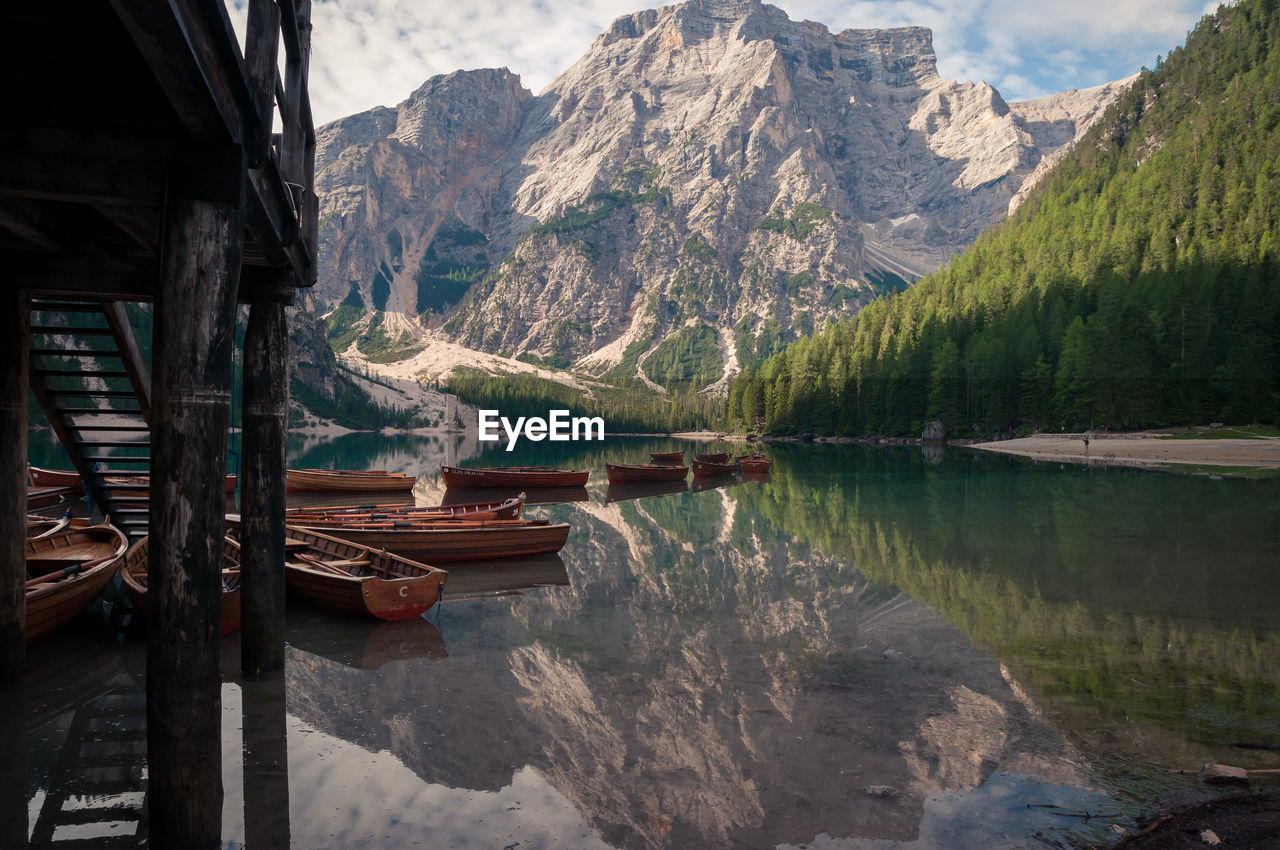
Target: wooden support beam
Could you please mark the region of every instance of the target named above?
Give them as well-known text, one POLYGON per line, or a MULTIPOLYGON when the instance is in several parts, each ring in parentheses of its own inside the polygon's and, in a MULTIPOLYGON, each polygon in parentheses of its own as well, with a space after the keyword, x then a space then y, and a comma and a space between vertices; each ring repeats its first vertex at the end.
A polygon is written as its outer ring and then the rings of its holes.
POLYGON ((283 671, 284 665, 285 581, 285 496, 289 342, 285 307, 277 303, 252 303, 244 342, 241 485, 242 593, 241 656, 243 674, 254 677, 283 671))
POLYGON ((225 470, 235 309, 244 233, 244 153, 212 163, 200 178, 173 182, 165 215, 160 279, 155 311, 148 615, 147 723, 150 840, 157 847, 219 848, 222 818, 221 725, 221 572, 225 470), (219 185, 240 187, 239 204, 190 197, 189 191, 219 185))
POLYGON ((103 302, 103 312, 113 336, 122 362, 136 396, 141 414, 149 422, 151 418, 151 378, 123 304, 119 302, 103 302))
POLYGON ((29 318, 26 293, 20 289, 0 286, 0 361, 5 365, 0 371, 0 473, 5 483, 0 483, 0 681, 15 678, 22 672, 25 658, 25 579, 27 431, 27 390, 29 318))
POLYGON ((8 150, 0 159, 0 195, 15 196, 35 199, 99 204, 158 204, 163 198, 163 172, 150 164, 118 162, 86 157, 58 157, 42 151, 8 150))
POLYGON ((153 262, 124 261, 115 259, 33 254, 29 252, 0 252, 0 268, 5 268, 8 283, 28 289, 32 295, 47 295, 63 299, 151 301, 155 298, 157 267, 153 262))
POLYGON ((244 118, 252 114, 251 97, 244 82, 235 39, 214 22, 218 12, 226 19, 225 8, 220 4, 199 4, 191 0, 109 0, 111 5, 155 78, 162 88, 179 120, 192 137, 219 143, 236 143, 244 138, 244 118), (234 53, 228 53, 227 44, 234 48, 234 53))
POLYGON ((270 144, 272 129, 272 120, 277 78, 277 59, 280 37, 280 10, 275 0, 249 0, 245 55, 246 69, 255 102, 257 122, 251 139, 246 139, 250 168, 257 168, 271 156, 270 144))

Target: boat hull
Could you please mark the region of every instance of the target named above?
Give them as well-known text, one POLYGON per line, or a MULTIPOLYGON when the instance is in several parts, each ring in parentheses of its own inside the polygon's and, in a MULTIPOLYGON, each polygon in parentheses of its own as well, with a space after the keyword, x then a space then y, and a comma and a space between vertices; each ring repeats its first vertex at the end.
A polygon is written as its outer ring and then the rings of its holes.
POLYGON ((582 487, 588 482, 590 471, 584 471, 526 468, 464 468, 441 466, 441 474, 447 488, 467 488, 488 487, 507 488, 582 487))
POLYGON ((703 478, 727 476, 735 474, 740 466, 736 463, 712 462, 695 459, 692 464, 694 478, 703 478))
MULTIPOLYGON (((221 634, 225 635, 235 631, 241 626, 241 601, 239 568, 240 564, 240 546, 234 539, 227 537, 224 541, 222 565, 223 575, 223 590, 221 596, 221 634), (228 575, 227 570, 238 571, 228 575)), ((145 616, 148 609, 147 598, 149 538, 144 537, 130 548, 126 556, 121 576, 125 591, 136 611, 145 616)))
POLYGON ((744 456, 739 458, 740 467, 744 473, 765 473, 770 469, 771 461, 769 458, 761 456, 744 456))
POLYGON ((665 481, 677 481, 684 480, 690 469, 682 465, 654 465, 606 464, 609 483, 614 484, 665 481))
POLYGON ((386 551, 378 551, 350 540, 311 529, 289 525, 286 531, 286 585, 290 590, 317 605, 338 613, 361 616, 369 616, 388 621, 402 620, 420 616, 439 602, 447 574, 441 570, 386 551), (324 562, 343 565, 352 574, 339 574, 302 558, 310 553, 324 562))
POLYGON ((416 480, 413 476, 396 473, 374 473, 339 470, 287 469, 286 474, 286 491, 292 493, 301 492, 400 492, 412 490, 416 480))
POLYGON ((519 519, 524 505, 523 494, 518 497, 495 501, 433 506, 397 505, 341 506, 326 508, 313 508, 299 507, 286 510, 286 523, 306 526, 333 525, 354 522, 407 522, 449 519, 472 519, 476 520, 519 519))
POLYGON ((363 528, 349 525, 342 527, 307 527, 307 531, 324 533, 366 547, 381 549, 416 561, 433 562, 463 561, 549 554, 559 552, 566 542, 569 530, 568 523, 552 524, 544 521, 490 522, 439 524, 435 527, 399 528, 363 528))
POLYGON ((728 463, 730 459, 730 453, 703 453, 696 455, 696 460, 706 463, 712 463, 721 464, 728 463))
POLYGON ((25 596, 26 612, 25 637, 28 642, 35 641, 51 633, 91 605, 101 594, 107 584, 119 569, 128 546, 123 533, 109 525, 100 525, 66 531, 44 538, 28 540, 26 544, 27 568, 37 574, 52 572, 73 564, 105 558, 103 562, 90 567, 75 575, 52 582, 27 587, 25 596))
POLYGON ((651 461, 658 463, 683 463, 684 459, 684 451, 672 451, 670 452, 650 452, 651 461))
POLYGON ((58 488, 70 488, 83 494, 83 487, 79 473, 73 470, 55 470, 29 466, 29 477, 32 485, 41 489, 58 488))

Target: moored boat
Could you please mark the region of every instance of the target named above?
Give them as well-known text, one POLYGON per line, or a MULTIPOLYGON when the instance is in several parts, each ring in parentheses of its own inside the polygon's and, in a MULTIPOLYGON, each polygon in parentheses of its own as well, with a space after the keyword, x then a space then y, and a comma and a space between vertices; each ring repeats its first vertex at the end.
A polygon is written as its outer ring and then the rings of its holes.
POLYGON ((659 481, 674 481, 683 480, 688 474, 689 468, 683 465, 655 464, 606 464, 608 479, 611 484, 659 481))
POLYGON ((700 453, 695 456, 696 460, 706 463, 721 464, 728 463, 730 459, 730 454, 725 451, 720 453, 700 453))
POLYGON ((392 552, 405 558, 432 563, 441 562, 527 556, 558 552, 564 545, 570 528, 567 523, 551 523, 545 520, 442 520, 425 519, 392 523, 354 522, 344 523, 339 526, 302 526, 309 531, 332 535, 359 545, 392 552))
POLYGON ((680 451, 656 452, 650 452, 650 458, 652 462, 659 463, 683 463, 685 454, 683 450, 680 451))
MULTIPOLYGON (((486 500, 493 501, 502 501, 514 495, 521 488, 505 487, 496 487, 472 488, 446 488, 440 503, 445 506, 462 505, 486 500)), ((521 492, 525 495, 525 506, 589 501, 590 497, 584 486, 571 486, 569 487, 540 487, 521 492)))
POLYGON ((525 503, 525 493, 504 500, 432 506, 394 505, 341 506, 325 508, 298 507, 286 509, 286 523, 312 526, 358 522, 400 522, 418 520, 447 519, 473 519, 478 520, 519 519, 525 503))
MULTIPOLYGON (((149 485, 149 475, 144 474, 136 475, 122 475, 110 476, 105 479, 108 485, 114 484, 119 485, 149 485)), ((227 495, 233 495, 236 489, 238 479, 236 474, 227 474, 225 478, 224 490, 227 495)))
POLYGON ((65 530, 52 536, 26 540, 26 562, 27 576, 25 592, 26 615, 25 638, 29 642, 50 633, 87 608, 94 602, 118 570, 128 546, 126 536, 113 526, 105 524, 65 530))
POLYGON ((329 491, 360 492, 394 492, 411 490, 416 480, 415 476, 378 470, 366 471, 312 469, 286 469, 286 492, 329 491))
POLYGON ((734 474, 739 470, 738 462, 715 462, 699 459, 695 459, 692 464, 694 478, 705 477, 727 476, 734 474))
MULTIPOLYGON (((52 488, 69 488, 80 494, 84 493, 83 483, 78 472, 71 470, 57 470, 45 469, 29 465, 28 470, 31 483, 35 486, 43 489, 52 488)), ((140 484, 145 485, 149 483, 149 476, 145 474, 130 475, 121 474, 108 476, 105 479, 108 484, 140 484)), ((233 494, 237 485, 237 476, 229 473, 225 480, 226 493, 233 494)), ((121 461, 129 459, 122 456, 121 461)))
POLYGON ((748 455, 740 456, 738 460, 744 473, 763 473, 769 471, 771 464, 771 460, 765 455, 748 455))
POLYGON ((66 529, 70 523, 70 516, 52 517, 45 517, 27 514, 27 539, 35 539, 50 536, 66 529))
POLYGON ((286 527, 286 586, 317 605, 342 613, 368 615, 385 620, 401 620, 419 616, 437 605, 447 576, 444 570, 307 528, 290 525, 286 527))
MULTIPOLYGON (((234 539, 225 536, 221 568, 222 580, 221 609, 221 633, 225 635, 237 630, 241 623, 240 567, 240 546, 234 539)), ((145 614, 147 607, 149 537, 143 537, 128 550, 121 576, 126 592, 137 611, 145 614)))
POLYGON ((83 494, 83 487, 79 473, 73 470, 62 470, 46 469, 28 465, 28 476, 31 484, 39 489, 69 488, 83 494))
POLYGON ((441 475, 448 488, 499 487, 541 488, 546 487, 584 487, 589 477, 589 470, 564 470, 545 466, 527 467, 466 468, 441 465, 441 475))

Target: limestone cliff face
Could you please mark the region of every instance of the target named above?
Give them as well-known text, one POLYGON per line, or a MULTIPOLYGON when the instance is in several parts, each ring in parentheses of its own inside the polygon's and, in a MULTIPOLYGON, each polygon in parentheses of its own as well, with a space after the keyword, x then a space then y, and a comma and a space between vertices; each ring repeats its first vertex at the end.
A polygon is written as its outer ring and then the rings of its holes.
POLYGON ((696 0, 618 18, 579 61, 534 99, 505 71, 468 72, 432 79, 396 110, 379 109, 323 127, 318 141, 323 226, 321 297, 332 305, 357 292, 364 309, 398 311, 408 329, 442 324, 445 335, 476 348, 640 375, 650 352, 682 328, 715 346, 724 366, 757 360, 780 342, 856 310, 883 288, 902 285, 968 245, 982 228, 1003 216, 1045 158, 1068 147, 1085 123, 1118 94, 1119 84, 1010 106, 987 84, 939 78, 929 29, 831 31, 758 2, 696 0))

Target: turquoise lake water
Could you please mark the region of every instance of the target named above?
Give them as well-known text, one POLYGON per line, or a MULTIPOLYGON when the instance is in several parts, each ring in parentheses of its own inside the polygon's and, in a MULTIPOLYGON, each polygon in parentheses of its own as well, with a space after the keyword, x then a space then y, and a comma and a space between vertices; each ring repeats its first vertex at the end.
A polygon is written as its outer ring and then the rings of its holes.
MULTIPOLYGON (((1232 477, 1032 462, 977 452, 792 444, 765 447, 775 464, 767 478, 725 480, 669 493, 606 487, 604 462, 644 462, 649 451, 693 446, 667 439, 614 439, 602 444, 531 444, 478 457, 454 438, 355 434, 291 444, 291 465, 384 469, 419 474, 416 501, 435 504, 445 496, 438 465, 552 464, 593 470, 587 490, 527 508, 527 515, 572 523, 569 541, 558 557, 451 568, 446 602, 421 620, 389 625, 342 620, 291 601, 287 674, 277 685, 240 681, 238 637, 227 637, 223 693, 224 843, 227 847, 793 847, 826 848, 1084 846, 1117 838, 1151 802, 1196 781, 1168 771, 1213 762, 1280 768, 1280 733, 1280 477, 1232 477)), ((145 641, 137 624, 120 633, 89 617, 32 653, 24 706, 7 705, 26 746, 25 792, 6 780, 7 811, 26 803, 28 834, 35 836, 73 768, 85 718, 106 717, 126 729, 142 703, 145 641)), ((56 454, 37 445, 32 460, 56 465, 56 454)))

